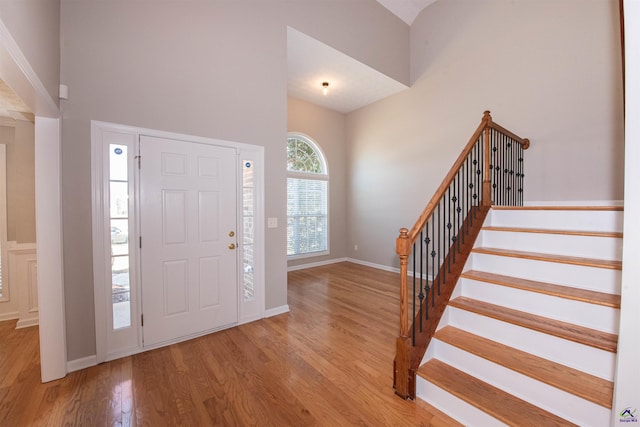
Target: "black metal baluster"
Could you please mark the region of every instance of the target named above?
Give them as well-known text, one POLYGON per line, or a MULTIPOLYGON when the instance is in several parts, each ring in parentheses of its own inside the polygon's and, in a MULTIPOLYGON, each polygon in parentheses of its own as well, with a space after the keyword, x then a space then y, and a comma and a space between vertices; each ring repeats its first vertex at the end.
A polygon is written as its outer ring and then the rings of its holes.
POLYGON ((462 198, 461 187, 462 175, 460 171, 455 175, 458 179, 458 185, 456 188, 456 196, 457 200, 456 213, 457 217, 456 236, 456 241, 458 244, 458 253, 460 253, 460 242, 464 237, 464 233, 461 239, 460 233, 462 229, 462 225, 460 222, 460 212, 462 212, 462 207, 460 206, 462 203, 462 198))
POLYGON ((500 172, 501 168, 500 159, 500 143, 502 135, 498 132, 496 135, 495 148, 494 146, 495 152, 495 163, 494 170, 495 180, 494 185, 496 197, 495 195, 495 201, 496 205, 500 205, 500 172))
MULTIPOLYGON (((413 302, 412 307, 412 319, 415 319, 416 293, 416 245, 414 242, 412 252, 413 274, 413 287, 412 298, 413 302)), ((412 344, 415 345, 415 324, 412 328, 412 344)))
POLYGON ((506 179, 506 151, 507 137, 503 135, 502 141, 502 145, 501 149, 502 151, 501 155, 502 159, 502 172, 501 193, 502 193, 501 200, 502 205, 506 205, 505 201, 506 179))
POLYGON ((509 145, 509 153, 508 157, 509 167, 509 174, 508 189, 507 187, 508 193, 508 205, 511 206, 515 205, 515 201, 513 196, 514 178, 514 152, 515 152, 514 148, 514 144, 519 145, 511 138, 509 145))
POLYGON ((432 303, 432 307, 436 306, 435 305, 435 293, 434 289, 436 276, 436 259, 437 253, 435 249, 436 238, 435 237, 435 221, 434 217, 435 213, 433 213, 431 217, 432 235, 431 251, 432 263, 432 283, 431 287, 432 303))
MULTIPOLYGON (((420 274, 419 281, 419 285, 420 292, 418 296, 419 300, 419 313, 420 320, 419 324, 421 333, 423 328, 422 315, 422 305, 424 299, 423 286, 423 231, 420 234, 420 263, 419 268, 420 274)), ((414 317, 415 320, 415 314, 414 317)))
POLYGON ((448 216, 447 223, 446 228, 447 226, 447 231, 448 235, 447 244, 446 243, 447 252, 445 256, 447 257, 447 272, 450 273, 451 271, 451 257, 449 256, 451 253, 451 231, 452 227, 451 220, 451 185, 448 186, 447 193, 447 203, 445 206, 448 212, 444 216, 448 216))
MULTIPOLYGON (((440 252, 441 248, 441 237, 442 233, 441 222, 441 204, 439 201, 438 206, 438 247, 437 252, 440 252)), ((438 261, 438 296, 440 295, 441 283, 442 279, 441 274, 439 274, 441 270, 441 253, 437 253, 438 261)))
POLYGON ((510 188, 510 158, 511 138, 507 136, 506 140, 505 151, 505 169, 504 173, 505 177, 505 186, 504 191, 505 189, 504 203, 506 206, 510 206, 510 192, 509 194, 510 188))
POLYGON ((520 205, 522 206, 524 202, 524 189, 523 185, 524 181, 524 165, 523 160, 524 150, 521 146, 519 152, 519 157, 518 159, 520 171, 519 185, 520 205))
POLYGON ((429 222, 427 222, 425 227, 426 236, 424 241, 426 245, 425 268, 425 275, 426 273, 425 282, 425 294, 426 300, 424 305, 425 307, 425 320, 428 320, 429 318, 428 300, 430 287, 429 284, 429 245, 430 241, 429 232, 429 222))
MULTIPOLYGON (((483 192, 483 187, 482 164, 484 156, 484 150, 479 145, 476 149, 476 184, 474 188, 476 189, 476 194, 474 194, 474 199, 476 202, 476 206, 481 206, 483 198, 482 194, 483 192)), ((477 210, 474 210, 474 219, 476 216, 477 210)))

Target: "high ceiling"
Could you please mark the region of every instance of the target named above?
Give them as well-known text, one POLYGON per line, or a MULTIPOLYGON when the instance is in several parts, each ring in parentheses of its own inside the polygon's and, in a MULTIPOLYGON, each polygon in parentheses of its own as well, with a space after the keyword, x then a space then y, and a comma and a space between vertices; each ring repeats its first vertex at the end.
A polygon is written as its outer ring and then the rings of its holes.
MULTIPOLYGON (((292 28, 288 28, 288 95, 339 112, 348 113, 406 89, 407 86, 348 56, 292 28), (322 82, 329 82, 328 95, 322 95, 322 82)), ((376 0, 410 26, 420 11, 437 0, 376 0)))
POLYGON ((437 0, 376 0, 381 4, 409 25, 411 25, 417 16, 423 9, 436 1, 437 0))
POLYGON ((310 37, 291 28, 288 28, 288 44, 287 48, 288 64, 288 95, 318 105, 343 113, 347 113, 404 90, 407 86, 340 52, 310 37), (329 83, 327 96, 322 93, 323 82, 329 83))
MULTIPOLYGON (((340 52, 289 27, 288 32, 288 95, 343 113, 347 113, 397 93, 407 88, 407 86, 340 52), (322 85, 324 81, 329 82, 328 95, 322 94, 322 85)), ((33 115, 19 97, 0 78, 0 116, 33 121, 33 115)), ((437 0, 376 0, 410 26, 421 10, 437 0)))

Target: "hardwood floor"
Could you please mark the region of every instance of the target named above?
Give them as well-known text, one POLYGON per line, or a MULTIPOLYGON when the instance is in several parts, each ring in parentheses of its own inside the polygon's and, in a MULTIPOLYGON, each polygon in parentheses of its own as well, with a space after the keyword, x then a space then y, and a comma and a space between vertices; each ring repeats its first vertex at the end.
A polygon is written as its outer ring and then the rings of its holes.
POLYGON ((289 273, 289 313, 258 321, 182 343, 132 356, 69 374, 66 378, 45 384, 40 383, 37 327, 15 330, 15 321, 0 322, 0 426, 100 426, 108 425, 189 426, 434 426, 459 425, 423 402, 406 402, 395 396, 392 387, 392 363, 398 326, 398 275, 349 263, 348 262, 289 273))

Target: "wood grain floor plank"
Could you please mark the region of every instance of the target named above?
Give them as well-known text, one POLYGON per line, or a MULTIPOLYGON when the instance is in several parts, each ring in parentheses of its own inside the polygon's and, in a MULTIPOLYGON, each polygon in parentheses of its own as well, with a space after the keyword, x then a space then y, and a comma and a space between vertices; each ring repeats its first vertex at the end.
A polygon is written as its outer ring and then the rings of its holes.
POLYGON ((468 352, 552 386, 607 408, 611 410, 613 395, 613 383, 603 379, 531 354, 450 326, 446 326, 435 333, 435 338, 468 352))
POLYGON ((490 385, 450 366, 436 359, 432 359, 419 368, 418 374, 424 378, 470 404, 477 407, 488 414, 510 426, 534 427, 545 426, 575 426, 573 424, 490 385))
POLYGON ((611 294, 572 287, 568 286, 552 284, 536 281, 474 270, 470 270, 463 273, 461 277, 468 278, 473 280, 482 281, 508 287, 520 289, 573 300, 615 308, 620 308, 620 295, 611 294))
POLYGON ((529 259, 550 262, 569 264, 608 269, 622 270, 622 262, 614 260, 607 260, 561 255, 542 253, 519 251, 508 249, 483 247, 473 248, 473 252, 493 255, 529 259))
POLYGON ((619 232, 584 231, 576 230, 548 229, 517 227, 486 226, 485 226, 481 230, 493 231, 514 232, 541 234, 555 234, 560 235, 583 236, 610 238, 623 238, 623 233, 619 232))
POLYGON ((459 425, 434 408, 400 399, 394 393, 392 386, 392 366, 398 329, 399 279, 397 274, 350 263, 340 263, 289 273, 289 313, 261 320, 170 346, 149 351, 68 374, 65 378, 45 384, 39 382, 40 370, 38 357, 26 358, 20 348, 30 348, 37 354, 37 327, 18 330, 0 321, 0 385, 0 424, 4 423, 4 414, 14 425, 57 426, 111 425, 134 426, 196 425, 247 426, 348 426, 359 425, 428 426, 459 425), (32 344, 19 344, 24 338, 32 344))
POLYGON ((575 342, 615 353, 617 349, 617 335, 604 332, 524 312, 476 300, 466 297, 458 297, 449 302, 451 306, 503 321, 575 342))

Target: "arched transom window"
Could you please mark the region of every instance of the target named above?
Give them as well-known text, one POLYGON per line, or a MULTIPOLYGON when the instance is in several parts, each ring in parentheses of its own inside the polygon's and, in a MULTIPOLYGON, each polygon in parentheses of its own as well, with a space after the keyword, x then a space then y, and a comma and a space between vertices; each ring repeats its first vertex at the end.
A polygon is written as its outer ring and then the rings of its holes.
POLYGON ((308 137, 297 134, 289 134, 287 144, 287 255, 290 257, 323 255, 328 253, 329 248, 328 235, 328 170, 324 155, 318 145, 308 137))

